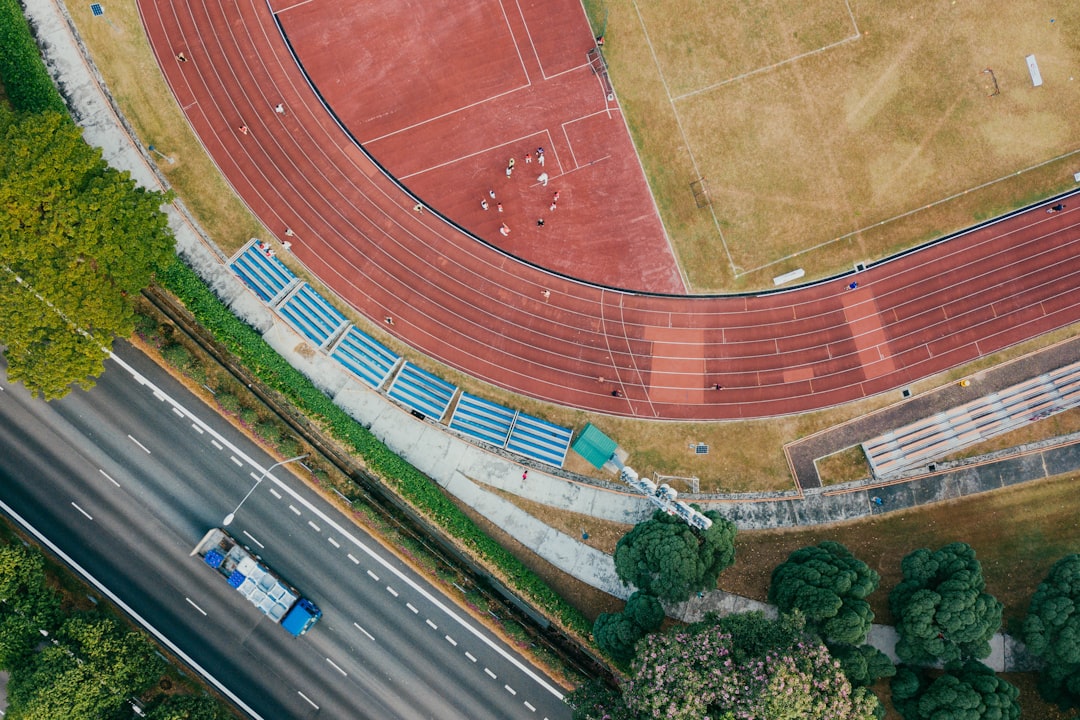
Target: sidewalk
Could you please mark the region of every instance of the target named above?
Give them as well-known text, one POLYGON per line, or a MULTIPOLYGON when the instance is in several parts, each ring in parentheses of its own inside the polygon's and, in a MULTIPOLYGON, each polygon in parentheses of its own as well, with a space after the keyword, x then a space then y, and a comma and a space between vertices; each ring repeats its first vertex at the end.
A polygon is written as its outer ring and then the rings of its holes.
MULTIPOLYGON (((531 465, 528 482, 521 481, 522 465, 511 457, 467 443, 431 421, 422 421, 351 377, 340 364, 313 350, 260 302, 223 263, 223 255, 202 233, 179 201, 166 208, 179 252, 238 315, 262 332, 267 342, 391 448, 448 491, 561 570, 616 597, 626 598, 631 591, 615 575, 612 557, 546 525, 487 489, 494 488, 558 508, 626 524, 638 523, 652 515, 652 505, 643 496, 611 489, 587 479, 569 480, 531 465)), ((836 521, 1003 486, 1012 472, 1035 475, 1080 467, 1080 446, 1048 451, 1031 460, 1009 458, 1009 472, 966 468, 896 486, 838 494, 815 489, 800 498, 797 492, 709 499, 700 504, 720 511, 744 528, 762 528, 836 521), (871 492, 887 501, 881 509, 870 502, 871 492)), ((146 150, 134 140, 72 32, 64 10, 49 0, 28 0, 27 13, 44 47, 47 63, 70 102, 87 141, 101 148, 109 165, 129 172, 141 186, 167 190, 165 179, 156 172, 146 150)), ((756 609, 772 612, 764 603, 717 591, 670 609, 671 615, 692 621, 710 610, 728 612, 756 609)), ((996 636, 993 668, 1016 667, 1015 650, 1005 637, 996 636)), ((874 643, 890 654, 894 643, 889 628, 877 625, 871 636, 874 643)))

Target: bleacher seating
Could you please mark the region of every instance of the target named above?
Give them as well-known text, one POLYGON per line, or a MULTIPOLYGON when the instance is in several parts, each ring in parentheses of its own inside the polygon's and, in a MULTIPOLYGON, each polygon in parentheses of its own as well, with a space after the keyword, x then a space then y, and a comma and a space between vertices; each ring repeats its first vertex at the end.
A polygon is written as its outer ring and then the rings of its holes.
POLYGON ((343 314, 331 305, 308 284, 306 282, 288 296, 278 309, 282 317, 291 325, 314 342, 321 348, 333 337, 337 336, 348 323, 343 314))
POLYGON ((449 428, 501 448, 505 447, 517 413, 508 408, 466 393, 462 393, 449 423, 449 428))
POLYGON ((455 386, 409 362, 405 362, 393 380, 388 392, 389 396, 416 411, 439 421, 445 413, 456 391, 455 386))
POLYGON ((299 282, 295 275, 288 268, 269 252, 269 248, 263 243, 253 240, 231 261, 230 266, 245 284, 249 287, 265 302, 270 304, 295 284, 299 282))
POLYGON ((506 449, 529 458, 558 467, 562 466, 571 441, 572 431, 568 429, 525 414, 519 413, 514 423, 506 444, 506 449))
POLYGON ((333 348, 331 356, 364 382, 372 388, 379 388, 384 384, 400 357, 370 336, 351 325, 333 348))
POLYGON ((916 422, 864 442, 863 448, 875 477, 883 479, 892 478, 995 436, 1057 413, 1080 405, 1080 363, 1075 363, 916 422))

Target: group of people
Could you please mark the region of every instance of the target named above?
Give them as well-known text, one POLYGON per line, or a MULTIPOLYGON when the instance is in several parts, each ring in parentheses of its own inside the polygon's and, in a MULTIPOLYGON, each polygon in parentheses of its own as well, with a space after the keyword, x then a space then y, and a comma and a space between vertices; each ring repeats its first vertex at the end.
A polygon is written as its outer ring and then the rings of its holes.
MULTIPOLYGON (((496 210, 500 214, 504 212, 503 204, 497 200, 497 194, 493 187, 488 189, 486 197, 482 197, 480 203, 482 210, 489 211, 493 202, 496 210)), ((526 152, 523 158, 524 164, 529 165, 535 161, 539 167, 545 167, 545 151, 542 146, 536 148, 535 152, 526 152)), ((510 157, 504 170, 507 179, 512 178, 517 162, 516 157, 510 157)), ((549 208, 549 212, 555 212, 560 195, 557 190, 553 195, 549 208)), ((546 172, 541 172, 537 179, 538 183, 545 188, 548 184, 549 177, 546 172)), ((509 236, 511 230, 507 222, 502 222, 499 229, 500 234, 505 237, 509 236)), ((545 223, 544 217, 539 217, 536 222, 537 227, 543 227, 545 223)))

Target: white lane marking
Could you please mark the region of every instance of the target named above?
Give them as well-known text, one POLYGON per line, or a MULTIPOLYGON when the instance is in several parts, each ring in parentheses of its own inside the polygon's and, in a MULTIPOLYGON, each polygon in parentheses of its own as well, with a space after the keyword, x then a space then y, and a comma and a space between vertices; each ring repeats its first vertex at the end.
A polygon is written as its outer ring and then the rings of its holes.
POLYGON ((329 664, 343 676, 347 677, 348 675, 345 671, 328 657, 327 656, 326 660, 328 664, 329 664))
POLYGON ((257 482, 260 481, 261 477, 260 475, 254 472, 251 472, 250 475, 253 479, 257 481, 257 482))
MULTIPOLYGON (((487 636, 475 625, 436 595, 405 574, 353 534, 280 480, 268 473, 267 478, 282 491, 307 508, 342 537, 398 578, 404 584, 432 604, 463 629, 549 693, 559 699, 565 697, 561 691, 514 656, 505 648, 487 636)), ((191 420, 201 424, 210 436, 229 446, 231 451, 242 457, 252 466, 261 471, 262 466, 228 441, 200 418, 169 396, 167 401, 183 410, 191 420)), ((155 385, 114 353, 109 356, 123 368, 141 385, 154 389, 155 385)), ((233 701, 238 702, 234 693, 226 693, 233 701)), ((243 705, 245 712, 255 715, 247 706, 243 705)), ((215 685, 221 689, 220 682, 215 679, 215 685)))
POLYGON ((269 492, 277 499, 281 499, 282 495, 274 489, 273 488, 269 488, 269 492))
POLYGON ((297 691, 300 696, 312 706, 315 710, 319 710, 319 706, 315 703, 307 696, 303 692, 297 691))
POLYGON ((456 647, 457 646, 457 642, 449 635, 445 635, 444 637, 451 645, 456 647))
POLYGON ((254 537, 246 531, 243 531, 243 534, 249 538, 254 544, 258 545, 260 549, 263 549, 265 546, 254 537))
POLYGON ((357 558, 350 553, 347 556, 353 563, 358 565, 360 562, 357 558))
POLYGON ((172 410, 176 415, 182 418, 184 417, 184 414, 179 410, 175 407, 173 407, 172 410))
POLYGON ((430 626, 433 629, 437 630, 438 626, 431 620, 430 619, 426 619, 426 624, 430 626))
POLYGON ((327 540, 330 544, 336 548, 340 548, 341 546, 339 542, 334 538, 332 537, 328 537, 327 540))
POLYGON ((194 430, 200 434, 204 434, 204 430, 198 425, 192 422, 191 426, 194 430))
POLYGON ((504 688, 512 695, 516 696, 516 692, 512 687, 507 684, 504 684, 504 688))
POLYGON ((132 436, 133 435, 128 434, 129 439, 148 454, 151 454, 151 451, 145 446, 132 436))
POLYGON ((313 530, 317 532, 321 532, 321 530, 319 526, 313 522, 309 520, 307 523, 313 530))
POLYGON ((483 671, 493 679, 497 679, 497 675, 492 671, 489 668, 485 667, 483 671))
POLYGON ((213 439, 211 441, 212 445, 214 445, 216 449, 220 450, 224 449, 222 444, 213 439))
POLYGON ((358 624, 354 622, 353 625, 359 630, 367 636, 370 640, 374 641, 375 639, 371 634, 358 624))
POLYGON ((289 508, 293 513, 297 515, 301 515, 301 511, 294 506, 290 504, 289 508))
POLYGON ((399 596, 398 592, 392 587, 390 586, 386 586, 386 590, 395 598, 399 596))
POLYGON ((185 597, 186 602, 193 607, 204 616, 208 614, 200 607, 193 601, 189 598, 185 597))
POLYGON ((154 397, 163 402, 166 400, 166 396, 158 389, 154 386, 153 393, 154 397))
POLYGON ((406 604, 407 608, 413 612, 414 614, 418 614, 418 609, 412 605, 413 604, 407 602, 406 604))
POLYGON ((378 575, 377 575, 373 572, 371 570, 367 570, 367 574, 376 581, 380 580, 379 579, 378 575))
POLYGON ((532 712, 536 712, 536 708, 527 701, 524 701, 524 706, 532 712))
POLYGON ((111 482, 117 487, 119 488, 120 484, 103 470, 99 469, 99 473, 111 482))
POLYGON ((465 655, 469 660, 473 662, 477 662, 477 658, 467 651, 466 650, 465 655))
POLYGON ((243 464, 242 461, 241 461, 234 456, 230 456, 231 461, 235 463, 237 466, 241 466, 242 468, 243 464))
POLYGON ((89 514, 73 501, 72 500, 71 504, 75 509, 83 515, 89 520, 93 520, 92 516, 89 514))

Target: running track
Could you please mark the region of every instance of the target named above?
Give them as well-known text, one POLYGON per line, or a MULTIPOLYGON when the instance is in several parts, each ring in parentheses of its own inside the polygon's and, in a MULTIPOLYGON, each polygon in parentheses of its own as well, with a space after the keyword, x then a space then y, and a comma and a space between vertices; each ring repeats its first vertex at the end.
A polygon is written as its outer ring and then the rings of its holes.
POLYGON ((824 408, 893 389, 1080 320, 1080 198, 1066 199, 1066 211, 1048 215, 1042 205, 873 266, 857 275, 858 288, 849 290, 850 276, 780 293, 740 296, 663 296, 629 292, 582 283, 518 261, 475 240, 431 213, 414 214, 412 200, 352 143, 320 104, 297 68, 265 2, 258 0, 139 0, 144 25, 169 85, 205 147, 243 200, 281 238, 286 226, 296 232, 293 249, 298 259, 356 309, 377 324, 392 316, 392 334, 435 359, 494 385, 548 402, 603 413, 648 418, 700 420, 765 417, 824 408), (283 100, 290 113, 279 116, 270 109, 283 100), (181 65, 174 56, 181 49, 190 59, 181 65))

